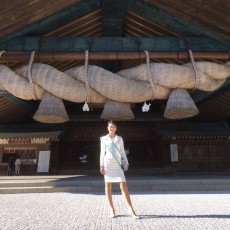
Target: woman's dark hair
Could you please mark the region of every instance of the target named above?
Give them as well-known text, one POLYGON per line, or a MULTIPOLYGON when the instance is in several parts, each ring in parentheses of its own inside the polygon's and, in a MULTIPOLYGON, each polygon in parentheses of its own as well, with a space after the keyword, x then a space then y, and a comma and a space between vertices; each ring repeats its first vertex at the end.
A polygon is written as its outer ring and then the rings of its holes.
POLYGON ((107 127, 111 124, 116 125, 114 126, 118 127, 117 123, 115 121, 111 121, 111 120, 107 123, 107 127))

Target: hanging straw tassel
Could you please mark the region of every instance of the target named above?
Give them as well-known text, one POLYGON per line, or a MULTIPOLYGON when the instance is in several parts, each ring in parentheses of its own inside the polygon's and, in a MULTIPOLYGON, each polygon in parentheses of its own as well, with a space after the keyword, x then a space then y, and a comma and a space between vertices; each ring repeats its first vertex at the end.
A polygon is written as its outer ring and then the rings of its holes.
POLYGON ((133 119, 134 117, 134 115, 130 107, 130 103, 123 103, 115 101, 109 100, 105 102, 104 109, 101 115, 101 119, 112 120, 124 120, 133 119))
POLYGON ((199 114, 199 112, 195 104, 186 89, 174 89, 170 94, 165 110, 164 115, 165 118, 172 119, 178 119, 191 117, 195 116, 199 114))
POLYGON ((47 92, 45 92, 43 96, 38 109, 34 116, 33 115, 34 120, 44 123, 63 123, 69 121, 69 118, 67 113, 65 109, 64 103, 63 103, 62 99, 59 98, 47 92))

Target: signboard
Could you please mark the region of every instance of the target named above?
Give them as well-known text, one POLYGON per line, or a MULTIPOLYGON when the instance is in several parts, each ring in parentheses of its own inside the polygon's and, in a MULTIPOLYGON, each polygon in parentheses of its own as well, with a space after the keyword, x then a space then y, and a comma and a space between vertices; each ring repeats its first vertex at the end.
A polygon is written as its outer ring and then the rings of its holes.
POLYGON ((170 144, 171 159, 172 162, 178 161, 178 148, 177 144, 170 144))
POLYGON ((49 172, 50 155, 50 151, 39 151, 39 156, 38 163, 37 172, 40 173, 45 173, 49 172))
POLYGON ((29 138, 19 137, 17 138, 1 138, 0 140, 0 144, 44 144, 49 143, 49 142, 51 138, 49 137, 32 138, 29 138))

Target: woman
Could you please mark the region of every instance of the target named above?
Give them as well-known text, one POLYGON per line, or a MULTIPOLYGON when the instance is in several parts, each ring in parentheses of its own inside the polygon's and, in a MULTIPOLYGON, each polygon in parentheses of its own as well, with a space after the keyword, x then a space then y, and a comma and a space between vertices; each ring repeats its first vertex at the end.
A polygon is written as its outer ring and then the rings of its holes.
POLYGON ((127 158, 125 153, 123 139, 119 136, 115 134, 117 129, 117 125, 114 121, 109 121, 107 127, 108 131, 107 135, 100 138, 101 142, 100 163, 100 171, 103 176, 104 174, 105 186, 105 191, 107 199, 109 203, 110 209, 110 217, 112 218, 116 217, 113 203, 112 198, 112 183, 120 183, 120 189, 128 207, 128 213, 132 215, 133 218, 140 218, 135 213, 133 209, 124 174, 124 171, 127 171, 129 166, 127 158))
POLYGON ((18 157, 15 162, 15 174, 18 175, 20 174, 20 170, 21 162, 20 158, 18 157))

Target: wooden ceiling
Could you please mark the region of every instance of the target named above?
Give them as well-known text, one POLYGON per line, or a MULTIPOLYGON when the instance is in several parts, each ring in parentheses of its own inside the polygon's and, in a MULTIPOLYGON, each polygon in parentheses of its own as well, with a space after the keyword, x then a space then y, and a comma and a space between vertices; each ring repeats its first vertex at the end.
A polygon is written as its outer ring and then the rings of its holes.
MULTIPOLYGON (((230 42, 230 29, 229 25, 230 19, 230 2, 226 0, 211 0, 207 1, 201 0, 186 1, 182 0, 119 0, 115 1, 109 0, 64 0, 52 0, 48 1, 38 0, 20 0, 14 1, 2 0, 0 11, 0 43, 1 47, 16 38, 27 36, 38 36, 42 38, 67 38, 82 37, 86 38, 101 37, 121 37, 154 38, 152 37, 171 38, 202 37, 209 37, 222 44, 230 42)), ((230 91, 227 87, 225 90, 221 90, 207 100, 198 103, 200 114, 196 119, 203 120, 218 120, 230 118, 230 110, 228 106, 230 103, 230 91)), ((31 111, 26 107, 13 102, 1 95, 0 123, 21 122, 31 118, 31 111), (7 116, 11 113, 12 115, 17 110, 17 116, 7 116)), ((84 61, 54 61, 50 60, 44 62, 62 71, 76 66, 83 65, 84 61)), ((145 62, 145 60, 124 60, 111 63, 119 70, 133 67, 145 62)), ((150 62, 158 62, 183 64, 189 60, 165 58, 163 59, 151 59, 150 62)), ((28 63, 15 61, 2 63, 9 67, 15 69, 28 63)), ((105 61, 91 61, 90 64, 95 64, 106 68, 112 64, 105 61)), ((217 59, 209 58, 204 60, 220 63, 225 63, 229 59, 217 59)), ((162 104, 159 108, 164 107, 166 102, 155 102, 162 104)))
POLYGON ((1 23, 0 26, 0 32, 1 36, 3 36, 10 33, 21 29, 25 26, 40 20, 54 13, 72 5, 73 4, 78 2, 81 0, 51 0, 47 1, 41 0, 19 0, 15 1, 1 0, 0 19, 1 23))
POLYGON ((5 97, 1 95, 0 98, 0 122, 1 124, 8 123, 14 123, 15 121, 20 122, 27 122, 30 116, 29 109, 22 106, 18 105, 13 101, 8 99, 5 97))
POLYGON ((157 6, 188 21, 189 22, 207 29, 207 30, 227 39, 230 39, 230 28, 228 24, 230 23, 230 16, 229 12, 230 6, 230 1, 226 0, 209 0, 211 1, 203 0, 191 0, 193 1, 185 0, 144 0, 149 3, 157 6))

